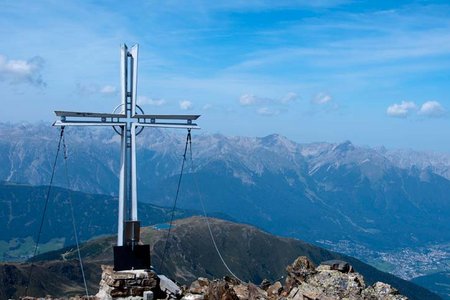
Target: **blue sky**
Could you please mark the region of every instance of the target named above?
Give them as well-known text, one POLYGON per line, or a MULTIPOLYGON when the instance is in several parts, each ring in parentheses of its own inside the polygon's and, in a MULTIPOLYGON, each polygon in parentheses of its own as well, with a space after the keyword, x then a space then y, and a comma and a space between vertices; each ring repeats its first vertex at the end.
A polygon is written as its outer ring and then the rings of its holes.
POLYGON ((205 132, 232 135, 259 136, 278 133, 298 142, 328 141, 335 142, 349 140, 359 145, 380 146, 450 152, 450 5, 443 1, 361 1, 329 0, 307 1, 94 1, 0 1, 0 120, 12 122, 54 120, 53 110, 70 110, 110 112, 119 102, 119 46, 123 43, 140 45, 138 100, 146 113, 197 113, 203 115, 199 122, 205 132))

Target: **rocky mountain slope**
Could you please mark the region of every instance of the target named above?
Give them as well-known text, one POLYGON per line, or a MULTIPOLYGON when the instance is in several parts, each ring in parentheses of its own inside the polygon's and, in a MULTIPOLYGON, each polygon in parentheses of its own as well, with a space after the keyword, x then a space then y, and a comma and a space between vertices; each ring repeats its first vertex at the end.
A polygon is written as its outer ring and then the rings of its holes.
MULTIPOLYGON (((286 275, 285 267, 301 255, 307 256, 314 264, 333 259, 344 260, 350 263, 356 271, 364 275, 366 284, 371 285, 378 281, 389 283, 411 299, 440 299, 436 295, 412 283, 378 270, 356 259, 335 253, 326 250, 298 240, 278 237, 269 234, 252 227, 211 218, 210 225, 215 239, 224 259, 236 275, 244 281, 258 284, 265 279, 284 282, 286 275)), ((166 275, 183 284, 189 284, 200 276, 212 279, 230 275, 221 262, 209 237, 208 227, 203 218, 195 217, 176 221, 168 245, 168 251, 163 266, 161 261, 167 230, 143 229, 143 241, 151 244, 152 264, 158 273, 166 275)), ((55 296, 75 294, 84 294, 79 271, 76 270, 76 252, 72 247, 63 250, 44 254, 36 258, 32 286, 33 296, 51 294, 55 296), (58 273, 58 287, 43 280, 40 284, 36 278, 50 278, 58 273)), ((82 245, 81 251, 87 271, 90 293, 95 294, 98 290, 101 272, 100 264, 111 264, 113 237, 105 237, 89 241, 82 245)), ((0 273, 0 291, 8 291, 7 297, 17 296, 24 292, 29 264, 8 264, 1 264, 0 273)))

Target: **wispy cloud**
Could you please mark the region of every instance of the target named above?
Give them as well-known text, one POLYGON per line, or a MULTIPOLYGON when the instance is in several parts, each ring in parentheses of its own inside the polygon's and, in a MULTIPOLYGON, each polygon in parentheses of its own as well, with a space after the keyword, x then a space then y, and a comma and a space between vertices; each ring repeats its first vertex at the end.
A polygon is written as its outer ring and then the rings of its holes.
POLYGON ((242 96, 241 94, 239 101, 240 105, 244 106, 248 106, 258 104, 256 103, 260 102, 260 99, 251 94, 243 94, 242 96))
POLYGON ((22 60, 8 59, 4 56, 0 54, 0 80, 6 81, 14 84, 25 83, 40 87, 45 87, 46 83, 42 77, 42 71, 45 62, 43 58, 39 56, 36 56, 28 60, 22 60))
MULTIPOLYGON (((260 33, 260 37, 267 43, 276 41, 273 46, 247 53, 245 59, 229 67, 229 71, 234 73, 245 72, 265 72, 281 66, 289 66, 289 70, 301 70, 308 73, 309 78, 313 74, 322 74, 317 79, 329 82, 340 80, 343 74, 361 80, 360 75, 364 74, 364 80, 374 79, 388 81, 392 78, 399 80, 404 77, 414 75, 421 76, 425 73, 450 68, 450 63, 448 59, 441 59, 450 56, 450 23, 439 7, 420 5, 412 7, 406 5, 392 10, 377 10, 360 13, 344 12, 327 14, 327 18, 306 18, 280 28, 270 29, 260 33), (291 41, 298 37, 298 44, 291 41), (434 63, 437 59, 441 63, 434 63), (290 38, 289 42, 284 37, 290 38)), ((442 11, 448 11, 449 7, 441 7, 442 11)))
POLYGON ((181 110, 189 110, 193 108, 193 105, 191 101, 187 100, 183 100, 179 102, 179 106, 181 110))
POLYGON ((280 114, 280 110, 275 109, 268 107, 262 107, 257 109, 257 114, 264 116, 274 116, 280 114))
POLYGON ((149 98, 145 96, 139 96, 137 102, 140 105, 160 106, 162 106, 166 104, 168 102, 164 99, 160 99, 162 98, 157 99, 149 98))
POLYGON ((295 9, 301 8, 306 9, 310 8, 313 9, 318 8, 323 9, 336 7, 351 2, 348 0, 318 0, 314 1, 300 0, 302 1, 290 0, 275 1, 261 0, 244 1, 240 0, 220 1, 211 1, 193 0, 189 2, 189 5, 183 5, 186 3, 181 0, 175 0, 173 1, 166 1, 154 8, 164 11, 171 10, 178 10, 191 15, 201 15, 210 14, 220 12, 234 11, 245 12, 254 12, 285 9, 295 9))
POLYGON ((287 107, 299 99, 299 97, 296 93, 292 92, 288 92, 287 94, 279 98, 274 98, 257 96, 252 94, 242 94, 239 99, 239 104, 244 107, 256 107, 255 111, 258 115, 267 116, 275 116, 279 114, 284 111, 286 111, 287 107))
POLYGON ((296 93, 292 92, 290 92, 285 95, 285 96, 280 99, 280 103, 284 104, 288 104, 296 101, 300 98, 299 97, 296 93))
POLYGON ((307 113, 309 114, 326 113, 333 113, 338 111, 341 110, 341 105, 338 103, 334 101, 333 97, 330 93, 326 92, 321 92, 317 93, 312 97, 310 101, 311 105, 310 108, 307 113))
POLYGON ((99 91, 101 94, 108 95, 113 95, 117 94, 117 87, 110 85, 106 85, 102 87, 101 87, 99 91))
POLYGON ((202 110, 206 111, 211 110, 214 106, 211 104, 205 104, 204 106, 203 104, 202 110))
POLYGON ((93 83, 77 83, 76 86, 76 91, 79 95, 86 96, 100 95, 103 96, 110 96, 117 95, 118 91, 116 87, 111 85, 100 85, 93 83))
POLYGON ((257 96, 252 94, 242 94, 239 99, 239 102, 241 106, 250 106, 273 105, 288 105, 298 100, 299 98, 297 94, 293 92, 288 92, 287 94, 279 98, 274 98, 257 96))
POLYGON ((76 93, 82 96, 90 96, 99 92, 99 89, 97 85, 93 84, 87 84, 77 83, 76 86, 76 93))
POLYGON ((316 94, 311 101, 313 104, 322 105, 329 104, 332 100, 332 96, 327 93, 321 92, 317 94, 316 94))

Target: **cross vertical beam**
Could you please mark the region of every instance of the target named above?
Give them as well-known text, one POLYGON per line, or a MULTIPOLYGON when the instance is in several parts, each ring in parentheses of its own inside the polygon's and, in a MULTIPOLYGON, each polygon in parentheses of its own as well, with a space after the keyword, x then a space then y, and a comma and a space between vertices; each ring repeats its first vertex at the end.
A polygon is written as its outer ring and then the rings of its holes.
POLYGON ((119 192, 118 221, 117 246, 114 250, 115 270, 123 270, 135 268, 150 268, 149 245, 137 245, 140 239, 137 203, 138 203, 137 188, 136 136, 146 127, 171 128, 200 129, 193 121, 198 119, 200 115, 146 115, 137 104, 138 45, 134 45, 130 50, 124 43, 120 50, 120 70, 121 102, 112 113, 73 112, 69 111, 55 111, 56 116, 61 117, 53 126, 111 126, 121 137, 120 149, 119 192), (131 236, 126 235, 131 231, 131 236))
POLYGON ((118 225, 117 242, 117 246, 123 246, 124 230, 123 225, 124 227, 124 220, 126 208, 125 206, 125 202, 127 191, 126 183, 127 163, 126 154, 127 150, 126 139, 126 130, 125 125, 120 127, 121 141, 121 156, 120 160, 119 183, 119 196, 118 219, 118 225))
MULTIPOLYGON (((125 131, 121 136, 121 140, 124 138, 125 148, 121 150, 125 153, 121 163, 125 168, 125 172, 120 173, 120 186, 125 188, 119 192, 119 205, 122 209, 118 215, 118 246, 123 246, 125 232, 123 227, 125 220, 138 221, 137 208, 137 191, 136 168, 136 127, 132 122, 128 121, 125 125, 125 131), (127 217, 127 210, 131 211, 127 217), (129 204, 129 208, 125 205, 129 204)), ((126 45, 121 45, 121 96, 122 100, 121 111, 129 121, 136 114, 137 80, 137 69, 138 45, 134 45, 129 51, 126 45)))
POLYGON ((131 158, 130 156, 131 164, 131 169, 130 167, 131 175, 130 173, 131 181, 131 219, 132 221, 136 221, 138 220, 137 209, 137 184, 136 173, 137 169, 136 164, 136 126, 135 124, 131 124, 131 158))

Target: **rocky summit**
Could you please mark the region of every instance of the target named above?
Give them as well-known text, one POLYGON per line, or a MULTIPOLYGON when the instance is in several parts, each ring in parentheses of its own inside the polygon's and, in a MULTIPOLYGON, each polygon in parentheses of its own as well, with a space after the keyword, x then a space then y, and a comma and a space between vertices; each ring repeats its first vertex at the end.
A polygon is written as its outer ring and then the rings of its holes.
MULTIPOLYGON (((205 278, 199 278, 191 283, 189 287, 185 286, 179 287, 165 276, 156 274, 152 271, 122 271, 116 272, 109 266, 102 266, 103 272, 99 290, 96 296, 82 297, 73 297, 69 299, 110 300, 142 300, 165 299, 198 300, 242 300, 246 299, 253 300, 263 299, 274 300, 337 300, 341 299, 354 300, 360 299, 367 300, 408 300, 406 296, 400 295, 398 291, 388 284, 377 282, 372 285, 367 286, 362 275, 354 271, 353 267, 346 262, 338 260, 324 261, 317 268, 306 256, 300 256, 290 265, 286 269, 287 275, 283 285, 280 281, 272 282, 265 280, 258 286, 251 283, 245 283, 235 278, 226 277, 222 279, 212 280, 205 278)), ((46 297, 45 300, 55 300, 59 298, 46 297)), ((27 297, 22 299, 32 300, 40 298, 27 297)))
POLYGON ((208 300, 219 299, 223 300, 264 299, 276 300, 281 299, 304 300, 314 300, 361 299, 374 300, 378 299, 389 300, 405 300, 409 298, 400 295, 396 289, 385 283, 377 282, 371 286, 366 286, 362 275, 354 271, 352 267, 346 262, 336 260, 324 262, 316 268, 307 257, 301 256, 286 268, 287 275, 284 286, 278 281, 271 283, 267 281, 263 281, 260 286, 251 284, 243 283, 236 279, 226 278, 219 280, 210 281, 204 278, 200 278, 192 283, 182 298, 186 300, 208 300))

